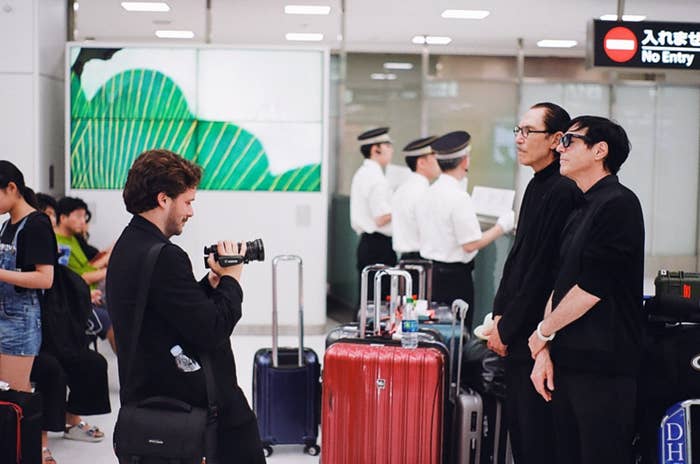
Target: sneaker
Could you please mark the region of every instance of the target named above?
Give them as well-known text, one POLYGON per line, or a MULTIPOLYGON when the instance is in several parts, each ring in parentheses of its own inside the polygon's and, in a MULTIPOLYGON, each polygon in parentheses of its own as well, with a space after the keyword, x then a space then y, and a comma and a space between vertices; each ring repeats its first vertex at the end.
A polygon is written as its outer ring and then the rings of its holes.
POLYGON ((98 442, 104 440, 104 433, 96 426, 90 426, 82 421, 79 424, 67 427, 64 432, 63 438, 68 439, 89 442, 98 442))

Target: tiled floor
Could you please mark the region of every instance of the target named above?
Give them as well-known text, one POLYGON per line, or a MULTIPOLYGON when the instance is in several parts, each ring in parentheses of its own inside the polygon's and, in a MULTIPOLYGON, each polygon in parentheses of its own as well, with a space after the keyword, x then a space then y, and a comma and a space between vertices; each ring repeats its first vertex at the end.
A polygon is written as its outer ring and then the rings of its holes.
MULTIPOLYGON (((116 420, 119 405, 118 396, 118 382, 116 358, 107 344, 101 343, 99 347, 100 352, 106 357, 109 367, 110 397, 113 410, 111 414, 86 417, 87 421, 100 427, 106 434, 106 439, 98 443, 87 443, 68 440, 63 439, 60 433, 49 433, 49 446, 58 464, 94 464, 113 463, 117 462, 112 450, 111 440, 114 424, 116 420)), ((240 385, 250 401, 252 384, 252 364, 255 351, 260 348, 271 346, 271 336, 238 335, 234 332, 232 342, 240 385)), ((312 457, 303 453, 303 446, 283 446, 275 447, 273 455, 267 460, 271 463, 300 464, 319 463, 319 457, 312 457)), ((305 336, 305 346, 314 349, 321 359, 323 358, 325 335, 320 335, 305 336)), ((280 339, 280 346, 297 346, 297 338, 283 335, 280 339)))

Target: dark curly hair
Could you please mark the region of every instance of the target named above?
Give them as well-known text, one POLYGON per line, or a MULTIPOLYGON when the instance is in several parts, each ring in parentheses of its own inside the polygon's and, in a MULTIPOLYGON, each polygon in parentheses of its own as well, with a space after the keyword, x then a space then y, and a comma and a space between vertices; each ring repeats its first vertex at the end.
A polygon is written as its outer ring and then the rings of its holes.
POLYGON ((201 179, 202 169, 197 165, 185 159, 173 152, 163 149, 153 149, 140 154, 129 171, 123 193, 124 202, 128 212, 136 214, 153 209, 157 206, 157 197, 160 192, 164 192, 169 198, 175 198, 190 188, 196 188, 201 179))

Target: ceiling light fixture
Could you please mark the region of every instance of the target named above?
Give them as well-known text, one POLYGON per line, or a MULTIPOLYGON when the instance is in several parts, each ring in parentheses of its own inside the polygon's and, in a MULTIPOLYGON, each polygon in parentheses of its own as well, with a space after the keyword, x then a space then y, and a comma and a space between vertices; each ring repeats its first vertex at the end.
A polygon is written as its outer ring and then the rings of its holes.
POLYGON ((313 5, 287 5, 283 8, 286 14, 307 15, 328 15, 330 12, 331 6, 313 5))
POLYGON ((442 18, 455 19, 473 19, 480 20, 485 18, 489 16, 490 12, 486 10, 471 10, 451 9, 447 9, 442 12, 442 18))
POLYGON ((383 68, 385 69, 398 70, 409 70, 413 69, 414 65, 412 63, 400 62, 387 62, 383 64, 383 68))
POLYGON ((432 36, 418 35, 413 37, 412 43, 421 45, 425 44, 432 45, 445 45, 449 44, 452 40, 450 37, 442 36, 432 36))
POLYGON ((167 12, 171 10, 168 4, 164 2, 121 2, 122 8, 130 12, 167 12))
POLYGON ((571 48, 577 45, 577 41, 573 40, 554 40, 549 39, 545 40, 541 40, 537 42, 537 47, 548 48, 571 48))
POLYGON ((194 32, 190 30, 156 30, 155 34, 158 38, 181 39, 190 39, 194 37, 194 32))
POLYGON ((286 33, 285 36, 286 40, 291 41, 322 41, 325 36, 321 33, 286 33))
MULTIPOLYGON (((623 15, 622 17, 623 21, 632 22, 639 22, 645 20, 647 16, 641 15, 623 15)), ((607 14, 601 16, 600 19, 606 21, 617 21, 617 14, 607 14)))
POLYGON ((373 73, 369 76, 374 80, 395 80, 397 79, 397 75, 392 73, 373 73))

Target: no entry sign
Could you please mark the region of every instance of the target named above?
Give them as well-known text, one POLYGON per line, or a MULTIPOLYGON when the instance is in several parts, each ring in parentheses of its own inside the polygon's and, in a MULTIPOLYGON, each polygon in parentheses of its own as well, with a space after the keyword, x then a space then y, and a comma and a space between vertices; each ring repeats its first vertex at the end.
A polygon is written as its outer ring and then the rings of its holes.
POLYGON ((589 61, 595 66, 620 67, 637 67, 661 69, 700 69, 700 23, 645 22, 615 22, 594 20, 590 29, 588 44, 589 61))
POLYGON ((626 27, 622 26, 611 28, 604 36, 603 47, 606 55, 612 60, 619 63, 624 63, 632 59, 635 55, 638 49, 638 41, 633 31, 626 27))

